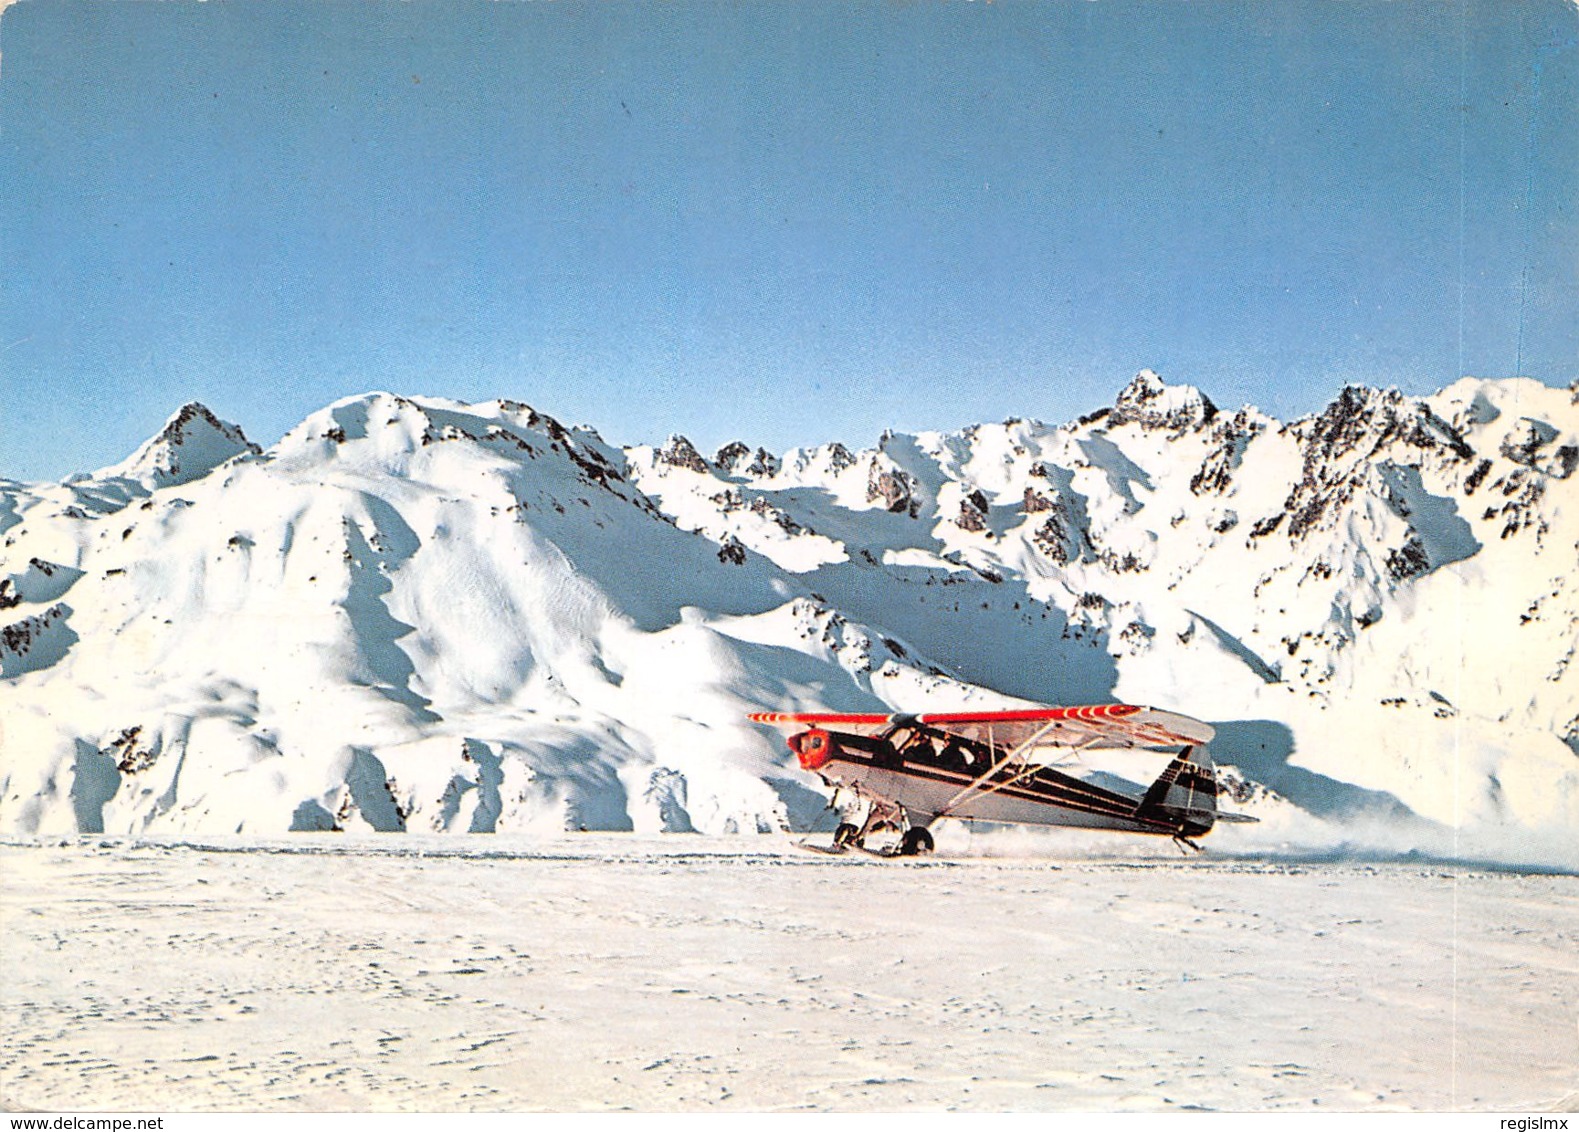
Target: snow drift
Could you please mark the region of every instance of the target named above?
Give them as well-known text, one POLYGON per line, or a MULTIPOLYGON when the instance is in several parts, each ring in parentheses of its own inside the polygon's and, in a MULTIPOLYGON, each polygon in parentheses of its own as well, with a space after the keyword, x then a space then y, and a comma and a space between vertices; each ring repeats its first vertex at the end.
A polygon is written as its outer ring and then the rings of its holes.
POLYGON ((1145 372, 1109 408, 1060 427, 1019 419, 948 434, 890 435, 858 453, 836 443, 776 455, 733 443, 708 459, 684 438, 624 449, 509 400, 471 405, 374 393, 329 405, 265 451, 195 404, 123 464, 60 484, 0 483, 0 831, 162 833, 358 829, 469 832, 578 828, 727 833, 807 827, 824 801, 772 735, 745 722, 748 710, 880 710, 1130 700, 1210 719, 1239 806, 1264 820, 1216 835, 1246 846, 1345 842, 1562 865, 1579 864, 1579 698, 1576 694, 1579 394, 1524 380, 1465 380, 1427 399, 1351 386, 1320 414, 1284 425, 1249 407, 1228 414, 1200 392, 1145 372))

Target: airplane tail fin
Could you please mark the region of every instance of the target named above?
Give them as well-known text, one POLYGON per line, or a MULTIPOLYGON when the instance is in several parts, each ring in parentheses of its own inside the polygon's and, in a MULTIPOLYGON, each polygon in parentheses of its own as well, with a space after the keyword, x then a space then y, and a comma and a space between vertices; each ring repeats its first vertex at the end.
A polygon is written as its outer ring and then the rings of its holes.
POLYGON ((1155 821, 1159 820, 1176 823, 1184 836, 1199 836, 1210 830, 1218 817, 1216 804, 1218 792, 1214 763, 1204 746, 1190 746, 1177 754, 1150 787, 1136 809, 1136 816, 1155 821))

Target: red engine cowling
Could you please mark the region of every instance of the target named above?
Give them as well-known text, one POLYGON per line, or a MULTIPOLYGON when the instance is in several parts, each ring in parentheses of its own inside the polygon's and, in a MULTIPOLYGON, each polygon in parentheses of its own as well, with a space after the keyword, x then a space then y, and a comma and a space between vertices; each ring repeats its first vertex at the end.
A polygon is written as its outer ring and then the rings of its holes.
POLYGON ((830 733, 820 728, 813 728, 792 736, 788 740, 789 747, 796 754, 801 765, 805 770, 814 771, 820 769, 831 759, 837 750, 837 746, 830 733))

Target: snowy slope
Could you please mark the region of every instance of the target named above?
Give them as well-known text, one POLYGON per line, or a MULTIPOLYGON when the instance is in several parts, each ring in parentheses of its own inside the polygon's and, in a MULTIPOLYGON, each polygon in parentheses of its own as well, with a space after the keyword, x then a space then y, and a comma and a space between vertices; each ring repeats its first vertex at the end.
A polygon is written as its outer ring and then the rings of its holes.
POLYGON ((194 405, 123 465, 58 485, 0 483, 0 828, 13 831, 209 831, 359 828, 455 831, 575 827, 747 831, 805 825, 823 804, 774 736, 744 723, 747 710, 1129 700, 1182 710, 1217 723, 1216 757, 1242 777, 1242 804, 1267 820, 1217 837, 1381 840, 1390 846, 1573 863, 1579 818, 1579 696, 1576 691, 1579 411, 1574 393, 1524 381, 1463 381, 1423 401, 1353 386, 1318 415, 1284 425, 1248 407, 1233 413, 1145 372, 1107 409, 1065 426, 1018 419, 952 434, 888 435, 868 451, 831 444, 775 455, 735 444, 708 459, 684 438, 624 450, 514 402, 471 405, 378 393, 342 401, 312 416, 266 452, 194 405))

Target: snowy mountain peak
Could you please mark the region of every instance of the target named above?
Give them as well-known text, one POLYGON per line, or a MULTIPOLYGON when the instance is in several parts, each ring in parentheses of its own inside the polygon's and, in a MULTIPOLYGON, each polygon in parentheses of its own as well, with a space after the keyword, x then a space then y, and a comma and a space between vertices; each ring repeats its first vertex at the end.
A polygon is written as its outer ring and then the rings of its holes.
POLYGON ((1328 464, 1368 457, 1398 442, 1426 451, 1445 451, 1462 460, 1472 453, 1459 431, 1438 416, 1424 400, 1406 398, 1396 388, 1381 390, 1350 384, 1321 414, 1293 426, 1306 442, 1307 461, 1328 464))
POLYGON ((1168 384, 1152 370, 1141 370, 1121 392, 1106 422, 1112 425, 1134 422, 1144 428, 1177 431, 1197 429, 1211 422, 1218 412, 1217 408, 1205 394, 1194 386, 1168 384))
POLYGON ((714 466, 727 475, 754 478, 770 478, 778 473, 781 465, 777 457, 760 447, 754 450, 742 442, 735 441, 721 447, 714 457, 714 466))
POLYGON ((187 404, 170 417, 161 431, 143 445, 124 462, 98 473, 99 477, 124 477, 150 488, 184 484, 205 476, 215 468, 238 455, 260 453, 262 449, 248 440, 240 427, 221 420, 199 402, 187 404))
POLYGON ((666 443, 657 453, 657 459, 669 465, 705 474, 711 471, 707 461, 703 458, 689 439, 681 435, 675 435, 670 437, 666 443))
POLYGON ((603 487, 622 479, 623 452, 605 443, 593 428, 572 428, 522 402, 500 399, 470 405, 445 399, 408 397, 376 391, 342 400, 308 417, 281 440, 271 455, 298 464, 310 464, 328 459, 345 466, 401 476, 410 475, 418 465, 461 464, 442 473, 464 477, 490 464, 498 468, 556 453, 580 471, 575 473, 603 487))

